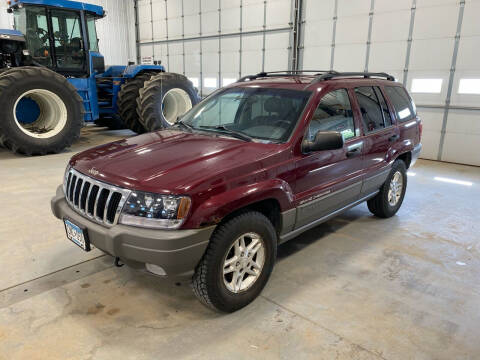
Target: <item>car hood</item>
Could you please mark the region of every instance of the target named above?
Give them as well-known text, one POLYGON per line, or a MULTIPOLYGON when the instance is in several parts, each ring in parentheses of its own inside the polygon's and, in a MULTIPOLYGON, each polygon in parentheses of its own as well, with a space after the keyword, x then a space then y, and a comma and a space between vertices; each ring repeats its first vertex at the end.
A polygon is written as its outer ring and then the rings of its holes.
POLYGON ((190 133, 169 129, 137 136, 96 147, 78 154, 72 158, 71 163, 75 169, 86 175, 93 177, 101 181, 125 188, 160 193, 187 193, 194 188, 202 184, 228 182, 229 178, 257 171, 264 166, 260 160, 278 151, 278 145, 257 143, 212 134, 196 133, 190 133))

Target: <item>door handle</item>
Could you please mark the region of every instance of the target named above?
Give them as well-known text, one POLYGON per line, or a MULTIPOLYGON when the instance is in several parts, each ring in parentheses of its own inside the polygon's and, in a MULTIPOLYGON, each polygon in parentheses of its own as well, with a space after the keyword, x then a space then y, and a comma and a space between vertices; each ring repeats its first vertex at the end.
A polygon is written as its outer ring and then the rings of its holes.
POLYGON ((394 142, 400 138, 400 136, 396 134, 394 135, 393 135, 387 139, 391 142, 394 142))
POLYGON ((360 148, 355 148, 350 150, 349 149, 346 153, 346 156, 349 158, 354 156, 360 154, 359 149, 360 148))

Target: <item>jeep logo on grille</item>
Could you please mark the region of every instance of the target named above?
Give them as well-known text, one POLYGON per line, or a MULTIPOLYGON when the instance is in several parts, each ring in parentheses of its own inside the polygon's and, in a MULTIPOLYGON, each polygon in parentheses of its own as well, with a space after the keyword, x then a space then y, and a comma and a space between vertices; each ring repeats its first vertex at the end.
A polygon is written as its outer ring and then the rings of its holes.
POLYGON ((94 176, 98 175, 99 173, 99 171, 92 167, 92 168, 88 170, 88 174, 89 173, 94 176))

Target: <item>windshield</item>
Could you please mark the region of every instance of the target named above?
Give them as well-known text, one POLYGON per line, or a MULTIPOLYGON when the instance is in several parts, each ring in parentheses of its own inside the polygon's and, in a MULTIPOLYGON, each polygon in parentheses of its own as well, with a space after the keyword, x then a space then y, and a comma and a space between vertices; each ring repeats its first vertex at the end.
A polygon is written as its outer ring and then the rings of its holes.
POLYGON ((287 140, 292 132, 307 102, 311 92, 285 89, 263 88, 247 87, 249 88, 232 88, 224 90, 207 98, 184 116, 182 123, 194 129, 199 129, 207 131, 231 132, 255 140, 260 140, 278 142, 283 142, 287 140))

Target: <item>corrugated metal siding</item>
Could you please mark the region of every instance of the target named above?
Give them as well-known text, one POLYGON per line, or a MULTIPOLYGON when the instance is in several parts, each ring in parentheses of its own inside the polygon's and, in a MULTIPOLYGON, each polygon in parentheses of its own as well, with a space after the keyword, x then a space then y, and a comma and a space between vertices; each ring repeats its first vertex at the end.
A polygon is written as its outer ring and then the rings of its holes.
MULTIPOLYGON (((100 49, 105 58, 106 65, 120 65, 127 64, 128 61, 135 61, 136 59, 134 3, 133 0, 88 0, 89 3, 97 4, 103 6, 107 13, 107 17, 98 21, 97 26, 98 36, 100 40, 100 49)), ((0 1, 0 28, 11 28, 12 24, 11 15, 6 12, 7 6, 5 1, 0 1)))

